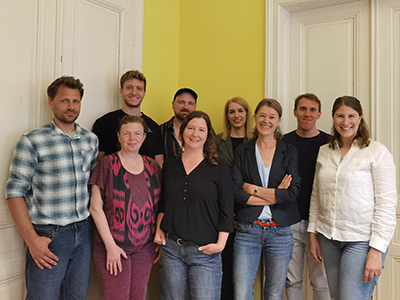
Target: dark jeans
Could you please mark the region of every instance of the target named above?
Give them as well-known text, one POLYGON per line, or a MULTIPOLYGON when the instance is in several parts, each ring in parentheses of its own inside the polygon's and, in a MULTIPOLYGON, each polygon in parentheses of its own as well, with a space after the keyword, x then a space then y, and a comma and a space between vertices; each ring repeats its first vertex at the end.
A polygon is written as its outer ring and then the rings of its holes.
POLYGON ((53 252, 59 259, 56 266, 51 269, 44 268, 43 270, 39 269, 32 258, 28 247, 26 255, 26 268, 25 272, 26 276, 27 296, 26 300, 55 300, 60 296, 61 299, 86 300, 89 283, 91 259, 92 247, 92 232, 91 218, 64 226, 52 225, 33 225, 38 235, 47 237, 52 240, 49 245, 49 250, 53 252))

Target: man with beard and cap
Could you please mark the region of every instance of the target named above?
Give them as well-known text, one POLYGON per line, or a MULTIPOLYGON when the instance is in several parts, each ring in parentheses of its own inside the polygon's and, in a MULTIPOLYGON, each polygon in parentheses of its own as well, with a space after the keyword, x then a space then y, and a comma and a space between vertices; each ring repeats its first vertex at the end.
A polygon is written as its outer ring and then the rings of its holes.
POLYGON ((180 127, 184 118, 192 111, 196 110, 198 94, 195 91, 189 88, 181 88, 175 93, 174 98, 172 103, 172 107, 174 111, 175 116, 168 121, 160 125, 161 130, 162 140, 164 151, 164 160, 170 157, 176 156, 180 156, 182 151, 181 141, 179 137, 179 133, 180 127))
POLYGON ((142 73, 136 70, 131 70, 123 74, 120 80, 120 94, 124 101, 122 109, 120 109, 108 113, 96 120, 93 126, 93 132, 98 136, 99 142, 99 154, 98 158, 99 162, 103 156, 117 152, 120 148, 117 136, 117 132, 120 121, 124 116, 129 115, 140 116, 145 122, 147 126, 146 133, 146 137, 139 151, 140 154, 148 156, 152 158, 161 166, 163 162, 163 152, 161 140, 161 134, 159 125, 149 117, 141 112, 141 105, 146 93, 146 78, 142 73))

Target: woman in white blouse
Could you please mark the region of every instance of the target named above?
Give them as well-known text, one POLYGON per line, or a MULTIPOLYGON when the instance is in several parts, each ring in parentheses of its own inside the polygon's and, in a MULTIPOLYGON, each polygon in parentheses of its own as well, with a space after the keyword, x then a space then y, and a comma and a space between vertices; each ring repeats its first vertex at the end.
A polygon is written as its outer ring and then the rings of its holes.
POLYGON ((322 263, 322 256, 326 270, 331 298, 345 300, 370 299, 378 278, 381 274, 386 253, 396 225, 396 212, 397 198, 395 172, 395 168, 392 155, 385 146, 378 142, 370 140, 369 132, 363 117, 361 104, 356 98, 349 96, 344 96, 336 99, 333 106, 332 113, 333 120, 332 137, 330 143, 321 147, 319 152, 310 207, 310 214, 308 231, 310 235, 310 253, 317 262, 322 263))

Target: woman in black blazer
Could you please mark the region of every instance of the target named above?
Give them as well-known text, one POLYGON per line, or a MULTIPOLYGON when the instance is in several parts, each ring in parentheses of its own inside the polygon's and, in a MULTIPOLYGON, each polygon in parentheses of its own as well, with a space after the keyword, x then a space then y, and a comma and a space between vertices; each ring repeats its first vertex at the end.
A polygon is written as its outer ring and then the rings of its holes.
POLYGON ((233 277, 234 285, 234 300, 253 299, 253 288, 262 250, 264 250, 265 272, 264 299, 283 299, 284 288, 286 280, 288 264, 291 258, 293 242, 290 226, 301 219, 297 207, 296 198, 300 189, 300 179, 297 169, 297 153, 294 147, 280 140, 281 135, 279 125, 282 114, 282 108, 278 101, 271 99, 264 99, 258 105, 255 111, 255 119, 256 127, 254 133, 255 138, 249 142, 239 146, 236 151, 233 163, 233 172, 235 207, 235 215, 238 224, 234 247, 233 277))

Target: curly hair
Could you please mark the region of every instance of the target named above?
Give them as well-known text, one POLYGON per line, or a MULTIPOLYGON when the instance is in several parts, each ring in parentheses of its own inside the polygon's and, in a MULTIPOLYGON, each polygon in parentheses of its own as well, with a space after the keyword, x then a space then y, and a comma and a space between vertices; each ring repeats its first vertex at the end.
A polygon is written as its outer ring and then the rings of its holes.
POLYGON ((187 116, 186 116, 181 125, 179 135, 182 142, 182 146, 184 149, 185 143, 184 145, 183 133, 187 126, 190 121, 195 118, 202 118, 205 120, 207 127, 207 138, 204 144, 203 148, 203 152, 208 161, 212 165, 218 165, 217 161, 218 159, 218 154, 216 150, 215 139, 215 133, 213 128, 209 116, 205 112, 199 111, 193 111, 187 116))
POLYGON ((144 91, 146 91, 146 79, 144 75, 140 71, 136 70, 129 70, 122 75, 120 81, 120 86, 122 90, 124 87, 124 83, 129 79, 136 79, 143 82, 144 84, 144 91))

